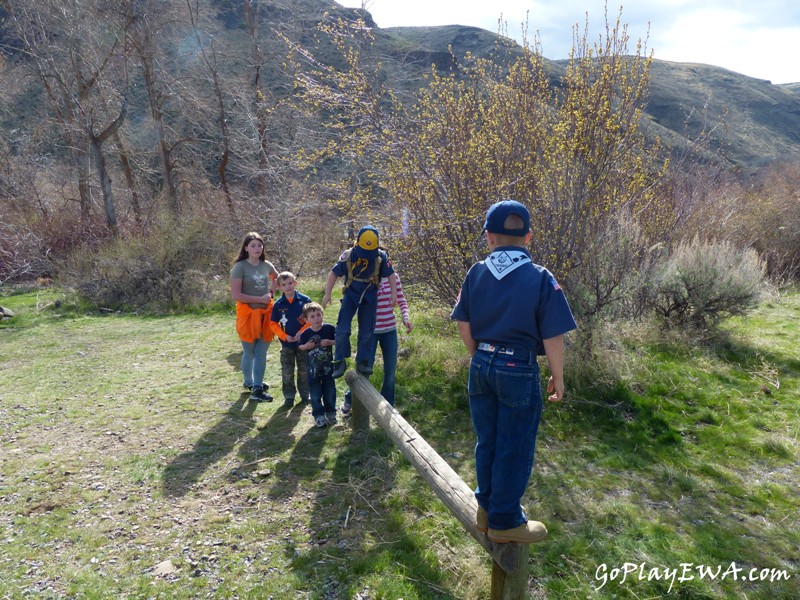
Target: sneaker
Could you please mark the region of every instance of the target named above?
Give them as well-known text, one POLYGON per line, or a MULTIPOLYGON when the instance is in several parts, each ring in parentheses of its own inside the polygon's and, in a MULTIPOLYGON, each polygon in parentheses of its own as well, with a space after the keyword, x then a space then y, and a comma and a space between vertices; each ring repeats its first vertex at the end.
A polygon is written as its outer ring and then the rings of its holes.
POLYGON ((343 416, 349 416, 351 412, 351 404, 347 402, 346 402, 342 405, 341 410, 343 416))
POLYGON ((489 529, 488 524, 488 512, 484 509, 478 505, 476 516, 476 529, 482 533, 486 533, 489 529))
POLYGON ((273 398, 270 394, 266 393, 262 387, 254 387, 249 398, 249 401, 258 402, 272 402, 273 398))
POLYGON ((356 370, 359 373, 367 377, 371 375, 373 371, 367 362, 363 361, 357 363, 356 370))
MULTIPOLYGON (((245 383, 243 385, 243 389, 247 391, 252 391, 254 385, 245 383)), ((268 383, 263 383, 262 386, 264 391, 268 390, 270 386, 269 385, 268 383)))
POLYGON ((328 413, 325 415, 325 419, 328 425, 335 425, 337 422, 336 412, 331 412, 333 413, 328 413))
POLYGON ((334 369, 331 376, 335 379, 339 378, 343 376, 347 368, 345 359, 341 359, 340 361, 334 361, 334 369))
POLYGON ((294 400, 292 399, 286 399, 283 404, 282 407, 288 409, 292 408, 294 405, 294 400))
POLYGON ((325 416, 321 415, 317 417, 315 417, 315 425, 317 428, 321 428, 325 427, 328 423, 325 416))
POLYGON ((523 524, 515 528, 503 530, 499 530, 488 528, 488 536, 489 540, 495 543, 531 543, 540 541, 547 537, 547 530, 543 523, 536 521, 529 521, 525 524, 523 524))

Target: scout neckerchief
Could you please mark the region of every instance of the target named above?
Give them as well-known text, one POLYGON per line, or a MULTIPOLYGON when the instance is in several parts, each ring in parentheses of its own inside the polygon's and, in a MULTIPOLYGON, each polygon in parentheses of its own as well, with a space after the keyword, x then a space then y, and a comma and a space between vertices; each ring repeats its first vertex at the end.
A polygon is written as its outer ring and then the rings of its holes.
POLYGON ((526 252, 515 250, 506 250, 500 249, 492 252, 485 261, 485 263, 489 270, 497 280, 501 280, 505 276, 519 267, 525 264, 533 262, 526 252))

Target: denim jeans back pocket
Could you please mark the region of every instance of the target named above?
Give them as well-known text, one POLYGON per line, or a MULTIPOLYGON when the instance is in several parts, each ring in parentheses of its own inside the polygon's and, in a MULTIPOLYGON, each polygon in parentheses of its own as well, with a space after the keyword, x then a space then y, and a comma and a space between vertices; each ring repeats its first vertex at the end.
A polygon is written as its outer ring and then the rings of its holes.
POLYGON ((517 367, 496 366, 492 368, 496 391, 499 402, 511 408, 517 408, 531 406, 534 400, 534 390, 538 390, 538 372, 525 365, 517 367))

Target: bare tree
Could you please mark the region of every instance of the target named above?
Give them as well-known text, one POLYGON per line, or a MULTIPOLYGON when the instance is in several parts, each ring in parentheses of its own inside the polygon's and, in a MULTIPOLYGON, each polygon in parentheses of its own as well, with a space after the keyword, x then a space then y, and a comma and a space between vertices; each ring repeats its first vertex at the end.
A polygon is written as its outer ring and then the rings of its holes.
POLYGON ((90 191, 92 161, 100 184, 107 225, 115 236, 119 232, 111 183, 102 146, 119 128, 125 117, 127 102, 126 78, 117 75, 125 71, 124 55, 120 52, 128 22, 105 3, 44 0, 34 0, 24 2, 10 1, 5 3, 11 25, 22 44, 22 50, 30 59, 30 63, 50 102, 51 115, 61 127, 63 137, 75 169, 82 222, 89 223, 92 202, 90 191), (121 79, 123 87, 116 85, 121 79))

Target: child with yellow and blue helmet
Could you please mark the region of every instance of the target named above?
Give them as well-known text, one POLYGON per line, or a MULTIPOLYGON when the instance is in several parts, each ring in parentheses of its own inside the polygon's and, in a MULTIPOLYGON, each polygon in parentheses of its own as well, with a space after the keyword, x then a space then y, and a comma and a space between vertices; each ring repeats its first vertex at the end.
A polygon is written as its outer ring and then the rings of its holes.
POLYGON ((379 234, 375 227, 368 225, 360 229, 353 246, 342 254, 330 271, 322 301, 323 309, 330 303, 332 291, 335 283, 340 277, 344 278, 342 304, 337 321, 334 360, 334 378, 342 377, 346 369, 346 360, 351 354, 350 336, 353 316, 357 315, 358 321, 356 360, 356 371, 368 376, 371 372, 370 359, 373 333, 377 311, 378 288, 382 278, 389 278, 392 296, 392 305, 396 305, 397 291, 396 276, 386 252, 379 248, 379 234))

